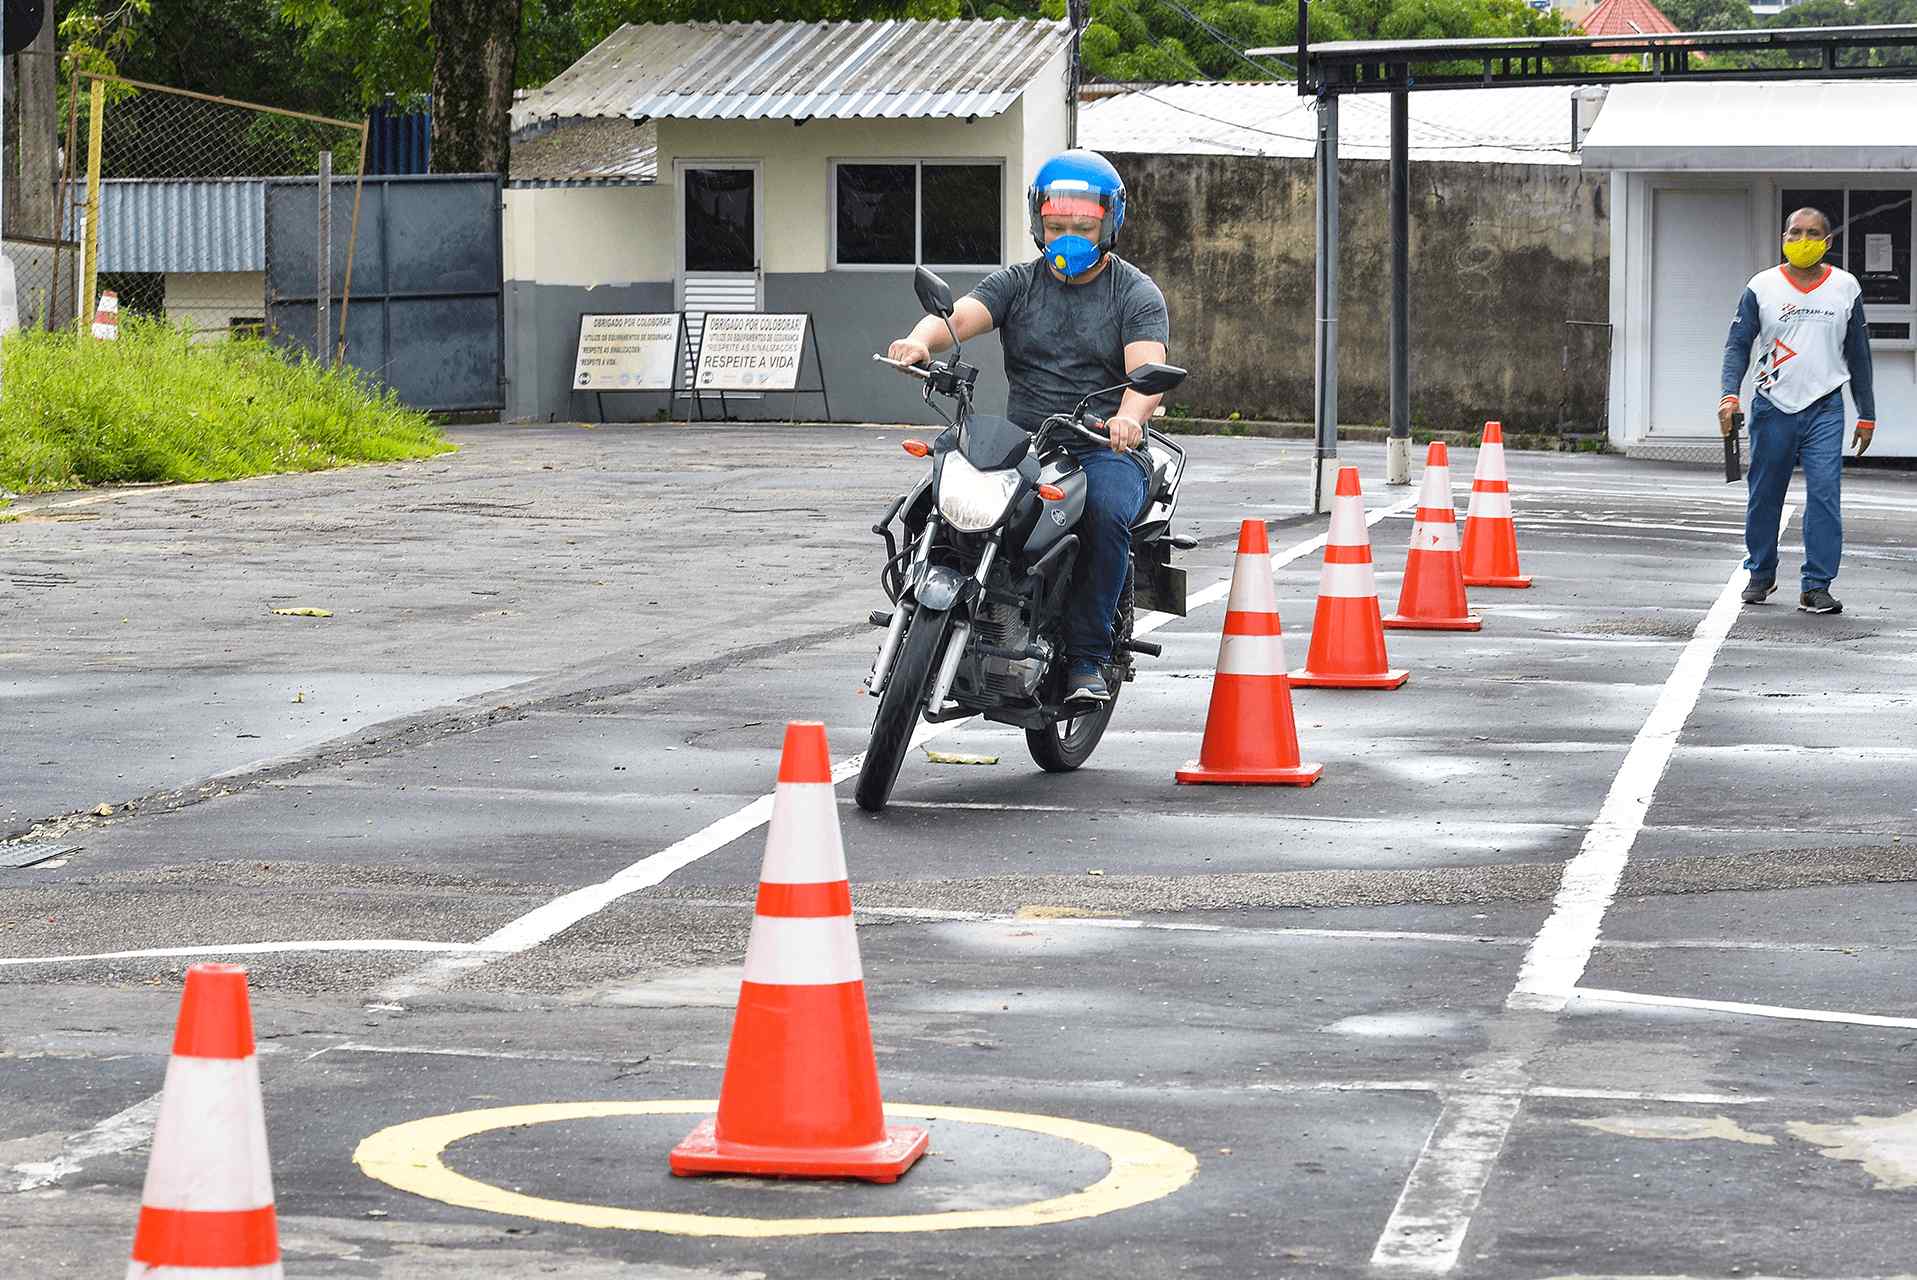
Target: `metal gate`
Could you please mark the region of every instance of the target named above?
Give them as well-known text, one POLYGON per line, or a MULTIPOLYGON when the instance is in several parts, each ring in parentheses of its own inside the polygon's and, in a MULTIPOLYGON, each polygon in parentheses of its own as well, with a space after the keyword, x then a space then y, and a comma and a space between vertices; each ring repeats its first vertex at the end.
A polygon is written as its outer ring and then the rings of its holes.
MULTIPOLYGON (((354 223, 352 179, 334 182, 331 194, 332 333, 336 342, 344 313, 347 361, 393 389, 404 403, 421 410, 444 412, 496 411, 504 408, 503 251, 501 235, 502 188, 497 175, 368 176, 364 180, 348 294, 346 275, 354 223)), ((280 345, 315 354, 318 256, 316 179, 268 180, 265 199, 266 321, 269 335, 280 345)))

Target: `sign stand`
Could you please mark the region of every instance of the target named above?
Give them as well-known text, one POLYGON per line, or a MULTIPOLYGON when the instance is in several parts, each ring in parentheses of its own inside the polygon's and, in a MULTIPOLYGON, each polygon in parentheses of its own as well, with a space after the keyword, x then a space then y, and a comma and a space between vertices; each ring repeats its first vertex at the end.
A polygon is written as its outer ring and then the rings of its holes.
POLYGON ((734 421, 726 393, 746 390, 789 391, 793 394, 788 424, 796 424, 800 395, 818 395, 822 399, 826 420, 831 418, 829 392, 813 313, 733 313, 706 313, 693 363, 694 374, 688 394, 699 408, 703 422, 703 397, 716 394, 721 406, 721 420, 734 421), (799 320, 803 323, 796 344, 781 348, 781 338, 771 338, 771 346, 755 345, 750 336, 742 337, 729 332, 740 322, 749 324, 754 320, 799 320), (751 367, 753 357, 763 358, 782 349, 790 352, 791 386, 776 385, 778 374, 751 367), (707 336, 724 325, 726 330, 725 360, 717 375, 706 369, 707 336), (803 362, 809 344, 817 379, 816 386, 803 385, 803 362), (743 358, 745 370, 736 361, 743 358))
POLYGON ((681 355, 692 350, 685 313, 618 313, 614 314, 582 314, 573 390, 593 392, 598 423, 607 423, 604 394, 666 395, 669 408, 687 369, 681 355), (665 347, 666 326, 659 324, 670 317, 670 348, 665 347), (614 369, 620 385, 611 384, 614 369))

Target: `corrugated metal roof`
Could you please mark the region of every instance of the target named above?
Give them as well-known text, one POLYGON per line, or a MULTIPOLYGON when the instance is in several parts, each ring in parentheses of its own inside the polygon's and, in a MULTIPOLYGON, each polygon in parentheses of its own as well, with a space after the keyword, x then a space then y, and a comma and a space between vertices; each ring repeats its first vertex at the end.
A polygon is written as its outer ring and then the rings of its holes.
POLYGON ((543 89, 528 94, 514 109, 514 126, 555 117, 606 117, 700 119, 939 118, 1001 115, 1070 39, 1065 22, 1002 20, 646 24, 621 27, 543 89))
MULTIPOLYGON (((1092 149, 1120 153, 1207 154, 1308 158, 1314 154, 1317 124, 1313 99, 1300 97, 1293 83, 1216 83, 1155 86, 1080 105, 1079 144, 1092 149)), ((1572 89, 1560 87, 1457 90, 1409 95, 1409 156, 1420 160, 1576 165, 1580 160, 1571 146, 1572 89)), ((1340 100, 1340 159, 1389 159, 1389 102, 1381 95, 1349 95, 1340 100)))
POLYGON ((632 121, 620 118, 603 120, 572 120, 546 126, 531 136, 514 138, 510 148, 510 180, 513 184, 542 183, 596 184, 651 183, 657 178, 657 133, 655 124, 635 125, 632 121))
POLYGON ((1910 172, 1917 169, 1917 143, 1910 122, 1917 119, 1917 82, 1794 81, 1765 83, 1706 82, 1629 84, 1612 87, 1605 109, 1584 140, 1583 162, 1588 168, 1657 171, 1804 172, 1910 172))
MULTIPOLYGON (((105 272, 260 272, 265 270, 263 179, 172 180, 164 179, 123 179, 102 181, 98 269, 105 272)), ((76 192, 71 233, 75 239, 84 214, 84 191, 76 192)))

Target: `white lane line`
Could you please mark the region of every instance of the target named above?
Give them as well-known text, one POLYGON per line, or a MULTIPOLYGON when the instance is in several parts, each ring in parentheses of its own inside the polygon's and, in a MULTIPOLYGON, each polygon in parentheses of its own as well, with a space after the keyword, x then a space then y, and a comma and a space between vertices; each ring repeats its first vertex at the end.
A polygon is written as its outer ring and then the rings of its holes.
POLYGON ((0 966, 21 966, 104 961, 129 959, 323 952, 460 953, 474 951, 475 945, 469 943, 408 940, 350 939, 346 940, 290 941, 169 947, 87 954, 19 957, 0 957, 0 966))
POLYGON ((1773 1099, 1765 1095, 1697 1093, 1664 1093, 1629 1090, 1584 1088, 1556 1086, 1532 1086, 1527 1093, 1527 1097, 1578 1100, 1653 1102, 1677 1105, 1716 1106, 1732 1106, 1768 1103, 1773 1099))
MULTIPOLYGON (((470 954, 443 957, 381 989, 379 999, 402 1000, 445 988, 454 978, 502 956, 519 953, 541 944, 629 894, 659 884, 669 876, 754 831, 770 820, 773 797, 768 793, 739 810, 616 873, 607 880, 578 889, 517 918, 469 947, 470 954)), ((1324 546, 1329 530, 1271 555, 1270 561, 1273 572, 1324 546)), ((976 717, 934 724, 920 723, 907 750, 974 723, 976 717)), ((1187 598, 1187 614, 1225 598, 1231 585, 1228 577, 1187 598)), ((1153 611, 1136 621, 1136 635, 1148 634, 1178 619, 1175 615, 1153 611)), ((862 752, 835 764, 831 773, 834 785, 856 776, 864 758, 862 752)), ((1417 505, 1415 496, 1367 515, 1367 526, 1417 505)))
POLYGON ((1573 991, 1572 998, 1579 1003, 1636 1005, 1694 1010, 1775 1019, 1876 1027, 1917 1028, 1917 1019, 1848 1012, 1785 1007, 1727 1001, 1645 994, 1580 986, 1573 991))
MULTIPOLYGON (((1552 912, 1529 948, 1506 1008, 1561 1011, 1583 974, 1634 843, 1684 725, 1696 703, 1717 652, 1737 617, 1743 572, 1734 571, 1681 654, 1620 769, 1577 854, 1565 868, 1552 912)), ((1507 1063, 1493 1069, 1490 1077, 1513 1092, 1448 1096, 1375 1248, 1371 1263, 1380 1270, 1442 1276, 1456 1265, 1470 1222, 1529 1086, 1520 1063, 1507 1063)), ((1780 515, 1780 533, 1794 509, 1787 504, 1780 515)))
POLYGON ((35 1191, 58 1184, 63 1178, 80 1171, 86 1162, 100 1156, 132 1151, 150 1141, 162 1095, 155 1093, 82 1132, 68 1137, 60 1154, 48 1161, 17 1164, 9 1172, 15 1175, 11 1187, 0 1188, 18 1193, 35 1191))
MULTIPOLYGON (((1717 653, 1738 617, 1745 572, 1740 568, 1732 573, 1680 656, 1657 701, 1626 756, 1577 855, 1566 865, 1552 911, 1527 953, 1507 1008, 1560 1011, 1583 975, 1631 851, 1684 726, 1699 697, 1717 653)), ((1780 533, 1792 518, 1793 508, 1787 505, 1780 515, 1780 533)))
POLYGON ((1506 1063, 1499 1070, 1510 1077, 1502 1087, 1448 1095, 1371 1258, 1371 1266, 1383 1270, 1440 1276, 1455 1265, 1472 1217, 1529 1086, 1516 1063, 1506 1063))

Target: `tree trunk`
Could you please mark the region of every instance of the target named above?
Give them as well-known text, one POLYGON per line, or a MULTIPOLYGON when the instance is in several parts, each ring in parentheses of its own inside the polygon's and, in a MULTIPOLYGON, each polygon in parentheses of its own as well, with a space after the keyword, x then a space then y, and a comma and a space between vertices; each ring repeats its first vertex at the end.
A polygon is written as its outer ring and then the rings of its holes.
POLYGON ((507 173, 509 163, 510 117, 516 70, 517 42, 521 17, 522 0, 430 0, 429 28, 434 50, 432 86, 432 169, 436 172, 507 173))
POLYGON ((20 54, 6 58, 4 112, 5 145, 4 226, 7 235, 55 238, 55 199, 59 126, 56 89, 55 24, 50 13, 33 43, 20 54))

